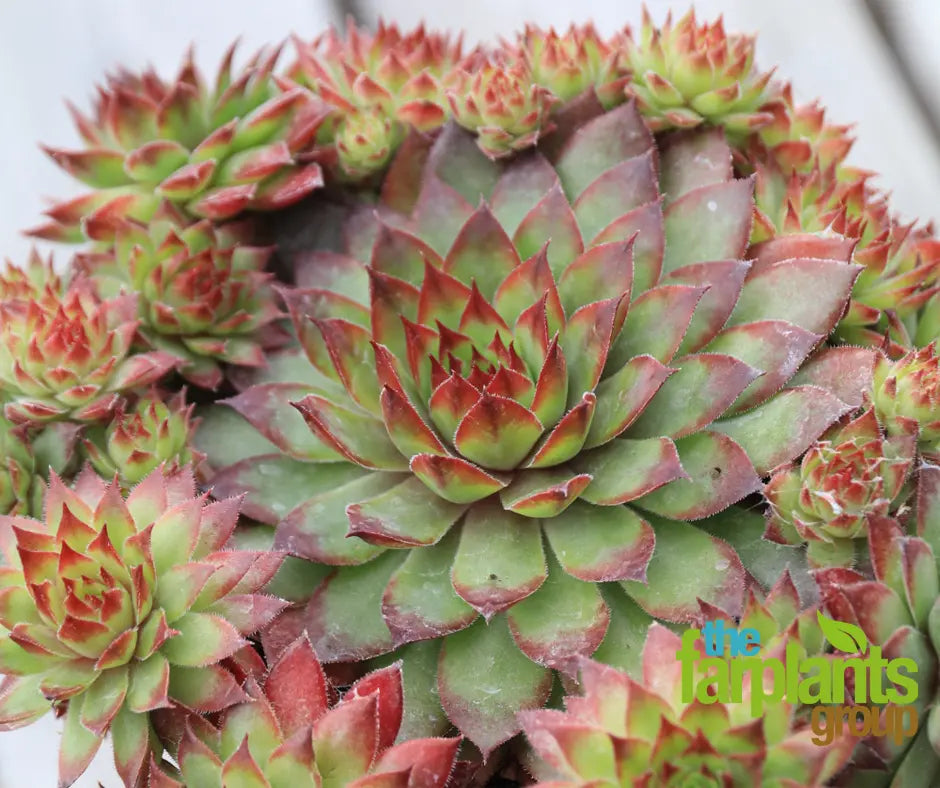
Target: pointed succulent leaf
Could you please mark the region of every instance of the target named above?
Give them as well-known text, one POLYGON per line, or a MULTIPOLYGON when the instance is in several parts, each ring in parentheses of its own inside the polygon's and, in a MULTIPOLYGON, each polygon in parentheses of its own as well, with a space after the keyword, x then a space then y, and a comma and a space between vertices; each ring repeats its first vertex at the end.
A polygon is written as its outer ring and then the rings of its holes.
POLYGON ((698 305, 705 292, 705 288, 683 285, 664 285, 644 292, 632 303, 623 329, 610 351, 609 364, 622 365, 632 358, 644 354, 651 356, 664 364, 668 364, 680 346, 698 305))
POLYGON ((500 490, 508 484, 507 480, 490 473, 459 457, 445 457, 427 454, 419 454, 412 458, 410 465, 412 472, 436 494, 449 501, 460 504, 474 502, 500 490))
POLYGON ((702 615, 698 600, 703 600, 733 615, 737 615, 743 603, 745 573, 739 557, 729 544, 698 529, 691 525, 658 518, 650 518, 656 540, 656 550, 648 566, 645 583, 629 580, 622 583, 624 589, 647 613, 666 620, 681 622, 697 622, 702 615), (678 555, 697 556, 696 563, 702 570, 693 578, 677 563, 669 557, 678 555))
POLYGON ((543 426, 535 414, 514 400, 484 393, 477 402, 467 413, 458 426, 454 439, 457 448, 463 456, 485 468, 501 471, 514 469, 525 457, 542 434, 543 426))
POLYGON ((437 496, 418 479, 413 477, 384 493, 348 506, 346 510, 350 525, 348 535, 360 537, 368 542, 392 547, 428 545, 437 543, 466 510, 465 506, 451 503, 437 496))
POLYGON ((513 235, 513 241, 521 258, 526 259, 534 255, 548 243, 547 258, 551 269, 556 278, 585 249, 575 215, 560 186, 556 184, 529 212, 523 219, 513 235))
POLYGON ((580 472, 590 475, 592 480, 582 495, 583 500, 600 505, 612 505, 638 499, 678 479, 688 478, 681 462, 674 442, 668 438, 653 438, 636 440, 617 438, 601 447, 581 455, 571 464, 580 472))
POLYGON ((492 298, 501 282, 521 263, 520 257, 503 227, 486 204, 482 204, 467 221, 454 241, 444 262, 444 270, 464 282, 474 281, 487 301, 492 298))
POLYGON ((574 198, 581 194, 588 185, 611 167, 626 159, 642 154, 652 146, 652 137, 633 103, 628 103, 610 112, 605 113, 581 126, 569 140, 554 164, 565 189, 565 193, 574 198))
POLYGON ((314 494, 291 511, 278 523, 274 546, 296 556, 333 565, 353 565, 366 562, 381 552, 381 547, 368 544, 358 539, 348 539, 349 522, 347 512, 348 502, 368 499, 386 492, 402 481, 402 477, 396 474, 372 473, 350 480, 336 479, 333 489, 314 494))
POLYGON ((548 578, 536 592, 507 611, 506 617, 514 639, 523 652, 536 662, 572 674, 576 672, 578 657, 591 655, 602 642, 609 620, 609 612, 596 585, 592 582, 584 582, 563 571, 554 560, 550 560, 548 578))
POLYGON ((719 512, 761 488, 761 481, 746 453, 738 444, 723 434, 712 431, 703 431, 682 439, 675 444, 686 476, 645 495, 639 505, 652 512, 678 520, 700 519, 719 512))
POLYGON ((102 739, 83 725, 81 721, 85 699, 82 694, 70 700, 59 750, 59 782, 63 785, 72 785, 86 769, 101 746, 102 739))
POLYGON ((317 589, 302 614, 302 625, 290 638, 291 642, 306 629, 318 657, 325 662, 344 661, 369 658, 390 651, 393 646, 393 639, 388 627, 381 615, 381 597, 393 574, 405 558, 400 551, 388 551, 378 557, 360 566, 342 567, 334 571, 317 589), (343 625, 351 616, 357 622, 354 631, 343 625))
POLYGON ((770 400, 747 412, 721 420, 712 425, 712 429, 728 436, 744 449, 757 471, 763 474, 799 455, 834 422, 849 410, 849 406, 827 391, 813 386, 799 386, 782 392, 770 400))
POLYGON ((199 667, 214 664, 231 655, 245 643, 237 629, 222 617, 208 614, 191 612, 174 622, 174 628, 181 634, 170 639, 163 648, 163 653, 171 664, 186 667, 199 667))
POLYGON ((813 333, 827 335, 842 316, 853 284, 858 275, 859 267, 833 260, 791 259, 754 272, 745 284, 730 321, 731 326, 762 320, 785 320, 813 333), (815 294, 811 300, 803 297, 810 289, 815 294))
POLYGON ((540 518, 553 518, 563 511, 575 501, 591 480, 590 476, 583 474, 573 474, 562 467, 543 470, 532 470, 519 474, 510 486, 500 491, 500 500, 505 509, 527 517, 540 518))
POLYGON ((445 640, 440 659, 439 686, 441 701, 449 717, 463 734, 477 745, 486 756, 520 729, 515 715, 521 710, 541 707, 547 699, 551 686, 551 671, 534 663, 519 651, 513 640, 505 620, 501 616, 489 623, 480 620, 470 628, 448 636, 445 640), (497 683, 491 683, 496 676, 496 670, 501 678, 497 683))
POLYGON ((543 524, 543 528, 556 558, 566 572, 579 579, 590 582, 607 582, 617 580, 645 580, 647 566, 653 554, 656 536, 649 524, 628 507, 622 506, 597 507, 576 501, 572 506, 543 524))
POLYGON ((232 674, 219 665, 211 665, 200 668, 192 668, 174 667, 170 674, 169 696, 190 709, 206 712, 216 712, 242 701, 248 697, 240 687, 232 674))
POLYGON ((761 373, 736 357, 715 353, 702 353, 673 362, 678 371, 667 379, 629 430, 630 437, 643 438, 664 435, 677 439, 697 432, 719 417, 761 373))
POLYGON ((584 238, 589 241, 622 216, 641 206, 657 200, 659 196, 657 187, 655 170, 651 153, 646 153, 626 160, 612 167, 595 179, 587 188, 582 191, 572 205, 584 238))
POLYGON ((392 576, 382 598, 382 611, 384 619, 397 642, 406 642, 445 635, 463 629, 471 624, 479 613, 458 595, 451 579, 451 572, 460 540, 459 530, 453 529, 439 543, 427 549, 413 551, 392 576))
POLYGON ((666 254, 662 269, 667 273, 687 264, 707 261, 739 259, 743 257, 750 236, 753 184, 752 180, 737 180, 700 187, 684 195, 669 206, 665 214, 666 254))
POLYGON ((459 546, 453 564, 452 581, 457 593, 469 604, 488 618, 533 593, 545 581, 546 569, 539 526, 532 520, 502 509, 497 504, 481 505, 471 508, 464 518, 459 546))

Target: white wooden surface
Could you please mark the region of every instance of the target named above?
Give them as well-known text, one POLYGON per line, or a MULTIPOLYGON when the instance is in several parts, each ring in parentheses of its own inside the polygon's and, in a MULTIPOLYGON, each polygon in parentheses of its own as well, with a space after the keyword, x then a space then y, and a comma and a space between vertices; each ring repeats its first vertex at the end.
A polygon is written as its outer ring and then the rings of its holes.
MULTIPOLYGON (((36 149, 36 140, 63 146, 77 142, 61 99, 68 97, 81 106, 86 105, 94 84, 106 69, 118 63, 137 68, 151 62, 166 74, 173 72, 187 43, 195 41, 200 62, 210 68, 231 40, 241 35, 245 50, 284 38, 292 30, 310 38, 329 22, 329 8, 322 0, 58 0, 0 1, 0 96, 3 124, 0 134, 0 254, 20 261, 29 247, 18 231, 39 221, 42 195, 67 196, 77 188, 36 149)), ((880 183, 894 192, 895 207, 907 217, 940 218, 940 153, 920 122, 898 74, 865 16, 860 0, 699 0, 695 6, 704 17, 724 13, 728 28, 759 33, 758 56, 762 65, 778 64, 779 74, 793 80, 801 99, 822 98, 835 122, 856 122, 857 142, 851 157, 856 164, 882 173, 880 183)), ((527 20, 564 27, 571 21, 593 20, 606 32, 640 20, 639 4, 615 0, 479 0, 458 3, 435 0, 373 0, 364 4, 368 13, 408 25, 424 19, 432 26, 467 30, 468 40, 491 40, 519 28, 527 20)), ((29 729, 0 735, 0 788, 43 788, 55 785, 57 726, 49 719, 29 729)), ((940 4, 934 0, 897 0, 901 29, 915 55, 921 81, 928 86, 940 82, 940 56, 935 43, 940 32, 940 4)), ((78 788, 119 787, 105 747, 78 788)), ((660 21, 670 5, 684 11, 684 3, 646 0, 655 18, 660 21)))

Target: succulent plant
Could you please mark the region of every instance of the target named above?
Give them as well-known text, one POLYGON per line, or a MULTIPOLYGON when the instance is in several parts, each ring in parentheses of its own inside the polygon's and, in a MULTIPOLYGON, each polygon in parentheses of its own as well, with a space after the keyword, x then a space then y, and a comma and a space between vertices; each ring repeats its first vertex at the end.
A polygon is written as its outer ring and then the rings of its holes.
POLYGON ((51 710, 65 719, 59 782, 72 784, 109 734, 122 781, 129 787, 469 788, 499 781, 556 786, 715 786, 925 788, 940 779, 938 552, 940 548, 940 244, 931 225, 901 221, 868 172, 849 164, 850 132, 756 66, 753 40, 689 15, 603 37, 589 24, 558 33, 532 25, 494 45, 465 49, 459 37, 384 24, 295 41, 296 61, 278 67, 278 50, 265 50, 234 70, 232 49, 208 85, 187 56, 175 80, 120 70, 104 82, 89 118, 73 110, 84 148, 47 152, 93 191, 53 206, 35 236, 87 243, 65 267, 37 255, 0 273, 0 730, 24 726, 51 710), (699 646, 677 633, 716 620, 759 633, 761 657, 838 660, 869 642, 918 664, 920 728, 912 742, 835 733, 825 747, 817 739, 815 706, 767 702, 746 679, 741 701, 687 701, 677 692, 681 672, 708 677, 699 646))
POLYGON ((37 250, 32 249, 25 266, 16 266, 8 260, 4 269, 0 274, 0 302, 9 301, 22 301, 52 299, 63 296, 67 283, 67 277, 60 274, 55 269, 51 255, 46 258, 41 257, 37 250))
POLYGON ((442 125, 449 114, 444 89, 453 70, 464 58, 462 42, 425 29, 423 25, 404 33, 396 26, 380 23, 374 35, 349 22, 345 38, 333 29, 309 43, 296 39, 297 60, 288 72, 295 81, 310 88, 333 108, 333 115, 320 137, 337 141, 339 163, 344 174, 361 177, 381 169, 410 127, 427 132, 442 125), (362 143, 356 141, 360 134, 367 135, 362 143))
POLYGON ((927 347, 916 350, 911 350, 900 359, 892 361, 883 356, 877 359, 874 370, 874 384, 872 398, 876 414, 888 435, 904 435, 911 431, 910 422, 916 423, 920 449, 933 455, 937 452, 940 439, 940 359, 936 352, 936 344, 932 343, 927 347))
POLYGON ((403 133, 402 126, 379 110, 361 110, 347 115, 338 129, 336 136, 336 147, 340 166, 345 173, 355 178, 365 177, 381 169, 385 166, 400 143, 403 133))
POLYGON ((917 447, 917 425, 908 419, 898 425, 905 430, 887 438, 882 434, 873 407, 844 427, 835 428, 807 451, 799 464, 777 470, 763 490, 769 504, 767 538, 790 544, 808 543, 810 561, 819 564, 852 564, 856 559, 854 539, 867 537, 869 519, 893 513, 903 501, 898 499, 913 464, 917 447))
POLYGON ((462 69, 456 74, 454 86, 447 94, 456 121, 463 127, 476 132, 478 145, 490 158, 499 158, 534 145, 552 126, 548 119, 552 106, 558 101, 551 91, 537 83, 528 64, 523 61, 511 63, 496 60, 477 66, 472 73, 462 69))
MULTIPOLYGON (((696 619, 699 598, 738 614, 743 597, 744 570, 733 548, 684 521, 710 517, 760 488, 759 475, 799 455, 850 406, 825 387, 826 368, 858 378, 845 353, 824 351, 802 381, 793 375, 839 318, 858 268, 820 254, 793 259, 792 247, 765 246, 756 262, 744 262, 752 210, 751 181, 730 179, 730 151, 718 131, 679 135, 660 150, 660 178, 671 202, 664 211, 653 164, 654 142, 632 103, 599 115, 553 147, 552 159, 536 154, 492 164, 461 129, 446 127, 429 151, 414 205, 389 204, 353 215, 347 254, 307 252, 296 276, 307 288, 285 293, 303 351, 279 359, 254 385, 227 402, 262 433, 237 438, 241 454, 261 453, 232 465, 226 439, 206 437, 217 492, 247 491, 250 516, 278 526, 277 545, 297 556, 337 567, 296 620, 326 662, 373 656, 414 640, 444 638, 439 680, 445 709, 464 734, 487 751, 518 729, 502 699, 478 699, 481 689, 463 679, 486 654, 520 667, 488 682, 526 705, 542 705, 551 682, 549 667, 571 672, 576 658, 596 651, 617 612, 606 596, 627 593, 649 613, 675 621, 696 619), (668 567, 668 552, 681 551, 708 569, 695 584, 676 584, 668 567), (814 281, 816 301, 773 298, 814 281), (356 595, 371 625, 343 611, 343 594, 356 595), (284 473, 291 495, 277 495, 264 478, 284 473), (304 436, 293 403, 314 435, 304 436)), ((416 193, 395 177, 415 177, 406 145, 390 169, 382 194, 416 193)), ((839 393, 861 402, 853 383, 839 393)))
POLYGON ((206 784, 260 786, 290 786, 298 788, 374 788, 381 786, 408 788, 444 788, 454 768, 459 738, 411 740, 395 744, 402 717, 402 680, 398 665, 370 673, 353 684, 334 707, 329 704, 330 687, 308 639, 301 638, 287 648, 260 685, 250 678, 245 686, 246 699, 224 711, 216 728, 198 717, 191 717, 176 754, 180 771, 170 774, 171 767, 151 767, 150 784, 153 788, 174 788, 206 784))
POLYGON ((279 568, 283 555, 224 549, 238 517, 237 500, 208 503, 195 495, 193 476, 185 471, 169 477, 157 469, 124 498, 117 483, 107 484, 90 471, 83 472, 71 490, 54 474, 47 493, 44 520, 13 516, 0 517, 0 546, 4 562, 0 572, 0 672, 7 674, 0 692, 0 725, 9 728, 29 724, 54 706, 67 716, 60 753, 60 784, 69 786, 86 768, 109 729, 114 737, 115 763, 127 785, 134 785, 149 754, 151 729, 147 714, 175 702, 197 711, 214 712, 246 697, 232 678, 218 663, 240 649, 248 636, 270 621, 286 603, 257 593, 279 568))
POLYGON ((131 353, 131 346, 137 329, 135 296, 128 296, 107 300, 97 299, 87 287, 76 286, 69 289, 62 298, 49 297, 41 300, 0 302, 0 398, 6 418, 17 423, 38 423, 55 420, 94 421, 109 418, 124 392, 153 383, 176 365, 175 359, 163 352, 131 353))
POLYGON ((512 50, 515 58, 523 60, 529 65, 534 82, 549 90, 560 101, 568 101, 593 88, 604 107, 609 109, 626 100, 624 88, 629 78, 621 56, 622 34, 609 41, 603 40, 592 24, 572 25, 562 35, 551 29, 546 30, 529 24, 518 37, 512 50))
POLYGON ((645 8, 639 40, 627 36, 624 40, 624 59, 633 76, 626 89, 634 96, 653 130, 694 127, 706 122, 723 126, 730 134, 745 134, 771 122, 774 117, 763 108, 777 93, 770 83, 772 72, 761 72, 754 66, 754 43, 752 37, 726 33, 721 19, 714 23, 698 24, 694 12, 690 10, 674 24, 670 13, 661 28, 656 28, 645 8))
POLYGON ((216 229, 206 220, 191 224, 166 205, 157 218, 146 226, 128 221, 121 222, 115 232, 114 249, 82 256, 82 267, 102 295, 136 294, 139 311, 139 332, 150 345, 179 359, 181 373, 189 380, 205 388, 216 389, 223 381, 222 365, 264 366, 264 349, 278 343, 281 338, 274 323, 281 315, 270 282, 272 275, 263 271, 271 250, 242 242, 236 229, 216 229))
POLYGON ((138 74, 122 70, 110 76, 99 92, 90 118, 69 105, 77 128, 86 146, 79 150, 46 149, 52 160, 94 191, 54 206, 46 212, 50 222, 31 231, 32 235, 52 240, 78 242, 87 237, 109 240, 115 217, 148 222, 164 198, 182 207, 191 217, 224 220, 247 210, 275 210, 286 207, 322 185, 321 168, 315 163, 304 163, 298 156, 313 140, 328 109, 300 86, 283 86, 273 74, 280 50, 256 53, 242 69, 233 71, 234 46, 224 57, 213 86, 208 86, 188 53, 175 80, 167 81, 151 70, 138 74))
POLYGON ((762 717, 752 718, 748 679, 740 703, 684 703, 681 698, 682 666, 675 657, 681 646, 680 637, 659 624, 652 624, 643 647, 642 679, 636 680, 612 668, 585 659, 581 666, 581 694, 567 697, 565 710, 521 711, 524 733, 553 776, 537 784, 557 788, 660 785, 665 786, 720 785, 732 788, 757 785, 767 788, 823 785, 847 763, 855 743, 847 734, 825 748, 811 742, 812 730, 796 716, 792 705, 781 702, 765 710, 762 717))
POLYGON ((928 228, 902 224, 888 214, 886 196, 867 185, 869 174, 830 165, 824 170, 817 165, 805 173, 797 173, 777 164, 758 159, 754 164, 757 176, 756 199, 758 209, 752 235, 753 242, 790 234, 815 233, 828 239, 830 244, 863 268, 854 286, 851 305, 841 320, 837 332, 839 339, 852 343, 879 346, 888 330, 901 347, 910 346, 915 334, 922 345, 935 339, 934 329, 940 332, 940 321, 926 312, 921 318, 918 311, 935 296, 940 285, 940 246, 928 228))
POLYGON ((0 415, 0 475, 0 514, 27 515, 41 512, 42 486, 37 477, 36 463, 28 441, 25 428, 21 426, 17 427, 0 415))
POLYGON ((825 109, 817 102, 799 105, 793 100, 793 90, 791 84, 784 84, 779 90, 775 98, 762 107, 762 111, 770 114, 773 119, 759 128, 751 138, 747 158, 756 163, 775 163, 786 173, 794 171, 805 175, 815 168, 825 171, 834 167, 840 172, 854 141, 849 135, 851 127, 847 125, 837 125, 826 122, 825 109))
POLYGON ((158 467, 163 466, 165 472, 175 472, 184 466, 198 462, 202 456, 191 448, 192 435, 198 422, 192 419, 193 406, 185 404, 185 390, 181 390, 166 403, 155 393, 149 397, 140 399, 128 413, 120 407, 108 425, 93 425, 84 433, 83 442, 85 452, 94 469, 104 478, 119 477, 125 486, 136 485, 158 467))
POLYGON ((938 668, 940 661, 940 577, 936 558, 940 553, 940 467, 926 463, 919 471, 914 536, 894 518, 882 517, 873 518, 868 533, 869 550, 874 577, 853 569, 837 568, 821 570, 816 576, 825 605, 833 617, 859 627, 872 646, 881 646, 881 657, 887 660, 907 658, 915 661, 918 692, 914 707, 920 716, 919 734, 901 747, 891 737, 869 738, 868 746, 888 768, 892 786, 932 785, 940 775, 940 711, 938 691, 938 668))

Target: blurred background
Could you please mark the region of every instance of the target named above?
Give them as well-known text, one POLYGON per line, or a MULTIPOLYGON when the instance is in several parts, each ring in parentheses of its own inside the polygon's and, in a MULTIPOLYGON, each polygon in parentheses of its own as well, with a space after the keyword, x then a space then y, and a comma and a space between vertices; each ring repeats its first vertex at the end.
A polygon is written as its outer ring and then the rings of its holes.
MULTIPOLYGON (((153 0, 32 0, 28 2, 0 2, 0 92, 5 118, 0 147, 0 257, 22 262, 30 244, 20 230, 39 223, 45 196, 65 197, 77 193, 77 187, 36 147, 39 141, 64 148, 79 144, 63 102, 67 97, 81 109, 88 108, 96 81, 117 64, 137 70, 151 63, 163 76, 172 77, 187 45, 195 42, 199 64, 210 74, 230 41, 241 38, 243 56, 263 45, 282 40, 292 31, 307 39, 350 15, 369 26, 380 16, 406 27, 424 21, 431 27, 465 31, 468 44, 510 35, 529 21, 562 29, 572 22, 594 21, 604 35, 640 20, 641 3, 618 0, 478 0, 457 3, 428 0, 153 0)), ((694 7, 703 19, 723 14, 728 30, 758 33, 758 61, 762 67, 777 66, 779 77, 793 81, 798 100, 822 99, 830 123, 855 123, 856 143, 849 162, 880 174, 874 183, 893 192, 893 208, 905 218, 940 219, 940 46, 940 2, 929 0, 697 0, 694 7)), ((43 788, 56 785, 57 723, 50 718, 28 729, 0 735, 0 788, 43 788)), ((120 788, 106 747, 77 788, 120 788)), ((686 0, 646 0, 654 20, 661 22, 670 6, 679 16, 688 8, 686 0)))

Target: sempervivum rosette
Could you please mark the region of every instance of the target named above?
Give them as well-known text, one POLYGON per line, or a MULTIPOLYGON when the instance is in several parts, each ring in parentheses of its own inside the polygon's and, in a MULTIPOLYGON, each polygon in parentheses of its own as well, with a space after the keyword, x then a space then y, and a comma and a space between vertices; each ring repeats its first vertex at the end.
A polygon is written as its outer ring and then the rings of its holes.
POLYGON ((799 465, 777 470, 763 491, 769 504, 767 538, 790 544, 808 543, 810 561, 819 564, 852 564, 855 559, 855 540, 867 536, 869 519, 895 512, 904 499, 899 497, 915 458, 917 443, 917 424, 907 419, 900 425, 905 431, 887 438, 883 435, 872 407, 846 426, 834 430, 812 446, 803 457, 799 465))
POLYGON ((940 358, 936 351, 936 343, 932 344, 919 350, 912 350, 894 362, 882 356, 877 359, 874 370, 873 404, 879 421, 889 435, 901 435, 911 432, 910 422, 916 423, 920 451, 936 456, 940 447, 940 358))
MULTIPOLYGON (((867 746, 887 764, 892 786, 934 785, 940 775, 940 702, 937 670, 940 665, 940 577, 937 560, 940 555, 940 467, 927 463, 919 470, 915 522, 909 530, 891 517, 874 518, 869 528, 868 542, 874 576, 850 569, 838 568, 819 570, 817 578, 825 605, 834 618, 860 627, 871 646, 879 646, 884 660, 912 659, 917 670, 908 672, 916 681, 918 689, 914 706, 919 718, 918 735, 898 745, 891 736, 867 739, 867 746)), ((883 767, 874 776, 875 784, 885 784, 883 767)), ((859 773, 859 783, 865 778, 859 773)))
POLYGON ((572 672, 578 657, 594 653, 609 631, 615 639, 638 607, 673 621, 698 619, 700 599, 739 614, 746 571, 731 546, 684 521, 708 518, 760 488, 760 475, 800 454, 850 406, 823 386, 830 379, 857 406, 871 356, 854 349, 827 350, 793 378, 844 310, 858 267, 824 256, 825 243, 811 237, 763 246, 757 259, 746 262, 753 199, 750 180, 731 180, 730 151, 717 130, 673 137, 658 151, 632 103, 606 113, 591 96, 578 102, 582 128, 546 140, 546 154, 533 152, 502 163, 488 160, 467 133, 448 125, 429 149, 417 138, 403 146, 383 186, 383 203, 351 216, 346 251, 305 251, 296 279, 304 288, 285 292, 303 350, 278 356, 258 383, 227 403, 259 430, 212 413, 203 436, 218 493, 248 491, 247 513, 278 528, 276 546, 334 568, 305 608, 282 617, 277 639, 306 630, 326 662, 370 657, 412 641, 443 638, 438 679, 444 709, 461 730, 487 752, 518 730, 514 710, 545 703, 555 669, 572 672), (698 568, 693 579, 670 559, 680 553, 698 568), (812 282, 815 300, 795 297, 812 282), (313 432, 305 435, 293 402, 313 432))
POLYGON ((0 728, 25 726, 53 707, 67 715, 59 759, 61 785, 71 785, 87 767, 109 729, 113 735, 116 765, 126 785, 135 785, 147 762, 152 736, 149 712, 179 703, 195 711, 214 712, 247 698, 231 674, 218 664, 246 645, 245 638, 274 617, 286 603, 257 593, 278 569, 283 556, 275 552, 254 553, 225 548, 238 518, 238 501, 228 500, 210 504, 196 496, 192 474, 184 472, 168 477, 159 469, 144 479, 125 500, 117 483, 107 484, 89 471, 80 475, 72 491, 54 475, 47 494, 43 521, 10 516, 0 518, 0 660, 0 728))
POLYGON ((782 86, 778 98, 762 107, 762 111, 770 113, 773 119, 759 128, 751 142, 758 150, 750 150, 750 156, 758 160, 773 160, 789 172, 791 168, 803 173, 817 166, 824 170, 834 165, 841 165, 851 148, 854 139, 848 136, 851 126, 828 124, 825 119, 825 109, 817 102, 801 105, 796 104, 793 98, 791 84, 782 86))
POLYGON ((477 142, 483 152, 492 158, 499 158, 534 145, 552 127, 548 119, 553 106, 558 100, 551 91, 536 82, 529 64, 523 60, 512 61, 508 58, 495 57, 482 64, 476 64, 472 71, 461 69, 455 74, 453 87, 447 94, 456 121, 462 126, 477 133, 477 142))
POLYGON ((139 400, 128 413, 121 407, 108 425, 97 424, 90 427, 83 433, 83 443, 86 454, 94 469, 105 478, 111 478, 117 474, 125 485, 135 485, 160 465, 167 473, 201 460, 202 456, 191 448, 192 436, 198 421, 192 419, 193 405, 185 405, 185 391, 181 391, 165 403, 156 393, 139 400))
POLYGON ((86 148, 76 150, 46 149, 52 160, 94 191, 46 210, 50 222, 32 231, 35 236, 62 241, 81 241, 84 237, 107 238, 113 217, 127 217, 147 222, 164 198, 182 206, 190 216, 223 220, 247 210, 276 210, 292 204, 323 184, 319 165, 303 162, 299 154, 311 144, 328 109, 304 88, 281 83, 273 74, 279 51, 257 53, 241 70, 232 70, 234 47, 226 54, 213 85, 208 86, 188 54, 175 80, 167 81, 151 70, 138 74, 122 70, 109 77, 99 92, 90 118, 71 107, 75 122, 86 148))
POLYGON ((838 328, 838 335, 843 341, 874 346, 880 345, 887 330, 900 346, 910 346, 914 337, 922 345, 936 339, 939 327, 936 294, 940 285, 940 244, 928 227, 902 223, 888 214, 887 197, 867 184, 869 174, 830 165, 823 170, 817 163, 805 173, 793 172, 789 166, 758 159, 754 164, 757 176, 757 211, 752 241, 792 234, 816 233, 851 251, 853 262, 864 266, 853 288, 852 301, 838 328), (932 306, 921 310, 930 301, 932 306))
POLYGON ((693 127, 706 122, 721 125, 730 133, 743 134, 770 122, 773 117, 762 108, 776 95, 770 83, 772 72, 759 72, 754 63, 754 42, 752 37, 725 33, 722 21, 698 24, 692 10, 674 24, 670 13, 661 28, 656 28, 644 7, 644 17, 638 41, 627 35, 624 41, 626 66, 633 73, 627 89, 636 99, 652 128, 660 129, 693 127))
POLYGON ((24 266, 19 266, 7 261, 3 270, 0 270, 0 302, 15 300, 19 301, 40 300, 62 296, 67 286, 67 278, 56 271, 53 262, 52 256, 45 258, 41 257, 37 250, 33 249, 30 253, 27 262, 24 266))
POLYGON ((552 29, 545 30, 534 25, 527 25, 510 47, 518 58, 523 59, 529 64, 535 82, 548 89, 561 101, 569 101, 592 87, 605 108, 610 108, 626 100, 624 88, 628 80, 628 73, 622 58, 622 34, 608 41, 602 39, 593 25, 572 25, 561 35, 552 29))
POLYGON ((402 679, 399 665, 370 673, 350 686, 336 706, 329 702, 333 692, 307 638, 300 638, 283 653, 260 682, 250 677, 245 685, 246 699, 223 712, 216 727, 200 717, 189 716, 175 754, 179 769, 168 763, 151 767, 150 788, 177 788, 207 785, 307 788, 445 788, 454 768, 459 738, 414 739, 395 744, 402 721, 402 679))
POLYGON ((585 659, 581 668, 581 694, 566 697, 566 710, 522 711, 523 729, 539 760, 537 764, 545 778, 537 784, 547 788, 613 788, 617 786, 704 786, 782 788, 823 786, 846 765, 856 742, 846 733, 824 748, 811 741, 814 734, 792 705, 781 701, 764 708, 762 715, 752 716, 750 680, 746 678, 741 702, 685 703, 681 697, 682 665, 675 657, 681 646, 681 637, 658 624, 651 625, 642 654, 642 675, 634 679, 612 668, 585 659))
POLYGON ((160 351, 133 354, 131 347, 138 328, 136 298, 130 295, 101 301, 86 287, 79 284, 71 288, 60 298, 50 296, 41 300, 0 302, 0 398, 6 417, 15 422, 43 422, 55 420, 94 421, 107 418, 119 402, 122 394, 153 383, 176 365, 174 357, 160 351))
POLYGON ((295 39, 298 59, 289 71, 290 76, 316 93, 333 108, 333 114, 320 137, 336 139, 339 166, 348 176, 361 177, 381 169, 410 126, 425 132, 441 126, 449 114, 443 88, 454 67, 464 59, 462 43, 445 35, 428 31, 422 26, 403 33, 397 26, 380 23, 374 34, 359 29, 350 21, 344 38, 334 29, 308 43, 295 39), (357 144, 357 133, 367 128, 372 132, 365 141, 357 144), (361 148, 371 150, 367 156, 361 148))
POLYGON ((282 340, 274 322, 281 316, 270 283, 272 275, 263 271, 271 250, 242 243, 238 229, 216 228, 206 220, 187 225, 185 218, 165 205, 156 219, 146 226, 130 221, 116 222, 114 249, 82 256, 82 265, 88 277, 102 294, 110 296, 123 292, 135 293, 139 307, 140 333, 149 344, 179 359, 181 373, 190 381, 212 390, 223 382, 222 364, 259 367, 264 365, 264 349, 282 340))

